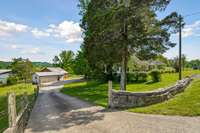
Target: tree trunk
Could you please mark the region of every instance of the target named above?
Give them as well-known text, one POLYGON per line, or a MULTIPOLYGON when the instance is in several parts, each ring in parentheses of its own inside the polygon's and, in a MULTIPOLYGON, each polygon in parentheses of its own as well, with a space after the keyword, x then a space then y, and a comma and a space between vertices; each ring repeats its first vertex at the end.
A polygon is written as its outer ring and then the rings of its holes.
MULTIPOLYGON (((128 52, 127 45, 127 41, 125 41, 124 46, 123 55, 122 55, 121 70, 121 76, 120 83, 121 91, 126 91, 126 87, 127 77, 127 62, 128 52)), ((125 35, 125 39, 128 39, 126 37, 125 35)))
POLYGON ((127 66, 128 50, 128 25, 127 21, 128 15, 127 17, 128 11, 128 2, 129 1, 125 0, 125 9, 124 16, 125 14, 124 19, 124 25, 123 29, 124 31, 122 35, 124 39, 122 59, 121 70, 121 76, 120 83, 121 91, 126 91, 127 73, 126 75, 127 70, 127 66))
POLYGON ((126 91, 126 58, 124 55, 122 58, 121 71, 120 85, 121 92, 122 91, 126 91))

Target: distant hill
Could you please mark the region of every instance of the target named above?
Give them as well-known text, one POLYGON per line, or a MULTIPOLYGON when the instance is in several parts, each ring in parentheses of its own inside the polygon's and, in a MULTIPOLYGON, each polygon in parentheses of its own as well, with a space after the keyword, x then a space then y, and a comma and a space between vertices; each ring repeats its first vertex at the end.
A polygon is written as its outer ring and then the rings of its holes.
POLYGON ((33 64, 33 66, 38 67, 52 67, 52 64, 51 64, 47 62, 32 62, 33 64))
POLYGON ((8 68, 8 67, 11 63, 12 62, 8 62, 0 61, 0 69, 4 69, 8 68))
MULTIPOLYGON (((34 67, 50 67, 53 65, 47 62, 32 62, 34 67)), ((12 62, 8 62, 0 61, 0 69, 7 69, 11 63, 12 62)))

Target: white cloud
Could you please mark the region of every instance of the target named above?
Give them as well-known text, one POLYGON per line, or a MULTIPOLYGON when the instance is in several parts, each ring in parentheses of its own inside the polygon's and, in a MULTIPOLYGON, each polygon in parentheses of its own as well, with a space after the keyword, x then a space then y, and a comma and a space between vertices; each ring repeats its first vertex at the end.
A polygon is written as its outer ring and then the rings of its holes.
POLYGON ((13 23, 13 22, 4 21, 0 20, 0 36, 9 36, 15 33, 26 32, 28 30, 28 26, 26 25, 13 23))
POLYGON ((15 45, 11 45, 12 50, 13 49, 17 49, 18 46, 14 44, 15 45))
POLYGON ((32 47, 34 48, 29 48, 28 50, 26 49, 21 51, 22 54, 39 54, 41 51, 41 49, 37 47, 32 47))
POLYGON ((39 30, 36 28, 34 28, 31 32, 36 38, 45 37, 49 37, 51 35, 47 32, 39 30))
POLYGON ((64 21, 61 23, 57 25, 53 24, 50 24, 47 29, 43 30, 40 29, 36 27, 26 26, 28 25, 19 24, 12 22, 4 21, 0 20, 0 37, 3 36, 8 36, 12 35, 16 33, 25 32, 27 32, 31 33, 34 37, 38 38, 49 37, 51 36, 62 39, 68 43, 81 43, 83 40, 82 36, 81 38, 82 32, 81 27, 78 25, 80 24, 72 21, 64 21))
POLYGON ((200 21, 198 21, 194 22, 194 23, 190 25, 186 25, 184 29, 183 30, 183 37, 197 36, 199 36, 199 33, 198 33, 200 29, 200 21))
POLYGON ((49 25, 49 29, 47 31, 53 35, 55 37, 64 39, 67 43, 81 43, 83 40, 81 36, 82 35, 82 31, 80 25, 79 27, 79 23, 76 23, 72 21, 65 21, 63 22, 58 25, 52 25, 54 24, 49 25))
POLYGON ((10 45, 10 47, 11 48, 22 54, 37 54, 42 53, 41 49, 38 47, 34 47, 31 45, 23 45, 14 44, 10 45))

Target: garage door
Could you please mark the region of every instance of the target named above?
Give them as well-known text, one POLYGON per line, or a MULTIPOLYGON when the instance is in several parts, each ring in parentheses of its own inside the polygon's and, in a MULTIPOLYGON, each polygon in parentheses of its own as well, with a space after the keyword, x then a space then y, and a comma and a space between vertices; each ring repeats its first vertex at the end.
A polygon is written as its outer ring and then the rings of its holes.
POLYGON ((59 78, 58 76, 50 76, 46 77, 41 77, 40 79, 40 83, 46 83, 57 82, 59 78))

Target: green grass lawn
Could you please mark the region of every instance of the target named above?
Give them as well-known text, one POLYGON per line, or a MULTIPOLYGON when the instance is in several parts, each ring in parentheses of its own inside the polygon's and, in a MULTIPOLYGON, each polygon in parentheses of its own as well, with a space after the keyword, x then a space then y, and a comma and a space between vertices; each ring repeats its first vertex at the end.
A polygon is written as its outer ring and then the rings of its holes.
MULTIPOLYGON (((7 105, 7 93, 11 92, 15 92, 17 95, 17 101, 18 101, 24 92, 28 92, 29 100, 32 99, 34 92, 34 86, 30 84, 19 84, 17 85, 16 85, 0 87, 0 112, 5 111, 7 111, 8 106, 7 105)), ((1 131, 1 130, 8 127, 8 118, 6 115, 4 118, 0 118, 0 133, 1 131)))
MULTIPOLYGON (((107 107, 107 103, 108 99, 107 95, 108 93, 108 84, 106 83, 102 84, 95 81, 87 81, 89 82, 74 83, 68 84, 60 91, 63 92, 65 94, 71 95, 90 102, 101 106, 107 107)), ((159 88, 166 87, 172 85, 177 82, 178 78, 178 74, 177 73, 174 73, 170 74, 163 74, 162 76, 162 80, 161 82, 153 83, 148 83, 150 82, 150 78, 147 82, 143 83, 136 83, 128 84, 127 86, 127 90, 129 91, 136 92, 147 91, 151 91, 159 88)), ((185 71, 183 74, 184 78, 186 76, 189 76, 195 74, 200 74, 200 71, 198 70, 196 71, 185 71)), ((114 89, 119 90, 119 84, 113 84, 114 89)))
POLYGON ((200 116, 200 79, 197 79, 192 82, 192 84, 184 91, 186 92, 176 95, 176 97, 174 98, 169 100, 162 103, 157 104, 146 107, 142 107, 133 109, 129 109, 129 111, 134 112, 141 113, 154 114, 173 115, 192 116, 200 116))
POLYGON ((81 75, 69 75, 69 78, 68 76, 67 80, 78 79, 83 78, 83 76, 81 75))

